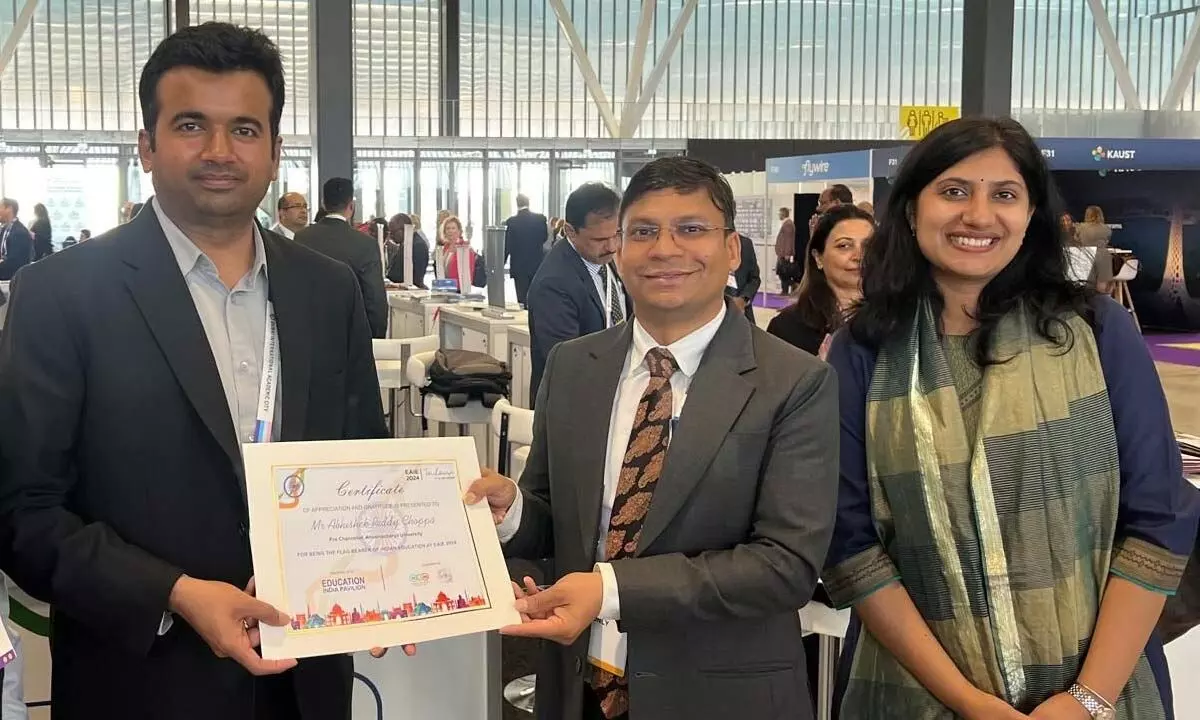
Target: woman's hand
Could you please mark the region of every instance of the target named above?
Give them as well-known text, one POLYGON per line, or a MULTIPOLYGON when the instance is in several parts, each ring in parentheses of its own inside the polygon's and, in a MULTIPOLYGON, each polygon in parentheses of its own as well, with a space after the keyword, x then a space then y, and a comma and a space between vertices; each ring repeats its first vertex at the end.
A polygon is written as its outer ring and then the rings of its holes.
POLYGON ((964 715, 969 720, 1028 720, 1030 716, 1025 715, 1012 707, 1002 699, 986 693, 980 692, 977 698, 973 700, 964 715))

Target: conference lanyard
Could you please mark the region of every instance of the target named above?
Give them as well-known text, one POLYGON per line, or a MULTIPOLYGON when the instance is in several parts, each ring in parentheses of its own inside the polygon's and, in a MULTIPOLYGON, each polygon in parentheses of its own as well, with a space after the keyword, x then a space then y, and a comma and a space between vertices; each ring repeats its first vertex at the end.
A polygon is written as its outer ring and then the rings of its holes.
POLYGON ((605 324, 606 328, 611 328, 612 324, 611 305, 612 289, 611 285, 612 281, 612 270, 610 267, 605 274, 604 301, 604 308, 605 324))
POLYGON ((277 389, 280 372, 280 358, 277 328, 273 304, 268 300, 262 366, 253 441, 257 443, 273 442, 272 432, 277 400, 277 389))

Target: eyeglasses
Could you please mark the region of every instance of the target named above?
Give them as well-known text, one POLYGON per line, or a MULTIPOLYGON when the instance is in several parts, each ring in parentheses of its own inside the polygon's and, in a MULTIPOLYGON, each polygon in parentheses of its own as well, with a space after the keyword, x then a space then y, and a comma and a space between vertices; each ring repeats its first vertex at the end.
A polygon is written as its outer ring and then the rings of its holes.
POLYGON ((308 210, 308 206, 305 204, 300 204, 296 205, 292 205, 284 206, 280 209, 283 211, 286 211, 294 209, 303 209, 306 211, 308 210))
POLYGON ((626 230, 618 231, 618 237, 623 237, 633 241, 657 240, 664 229, 668 231, 674 240, 695 240, 700 239, 716 231, 733 231, 733 228, 707 225, 700 223, 681 223, 662 227, 654 225, 634 225, 626 230))

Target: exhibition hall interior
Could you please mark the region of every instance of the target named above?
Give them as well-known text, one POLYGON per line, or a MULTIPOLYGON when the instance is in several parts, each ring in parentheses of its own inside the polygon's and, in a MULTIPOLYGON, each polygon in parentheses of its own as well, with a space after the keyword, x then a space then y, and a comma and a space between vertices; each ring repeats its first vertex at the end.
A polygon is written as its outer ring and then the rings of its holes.
POLYGON ((1200 560, 1200 309, 1200 6, 1191 0, 0 0, 0 621, 0 720, 110 718, 549 720, 1187 719, 1200 717, 1200 560))

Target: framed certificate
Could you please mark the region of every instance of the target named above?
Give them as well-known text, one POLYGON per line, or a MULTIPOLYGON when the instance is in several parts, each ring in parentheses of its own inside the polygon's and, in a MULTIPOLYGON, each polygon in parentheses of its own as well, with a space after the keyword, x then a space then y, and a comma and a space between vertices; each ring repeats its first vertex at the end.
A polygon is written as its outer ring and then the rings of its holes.
POLYGON ((288 628, 261 627, 262 655, 268 659, 299 658, 415 643, 496 629, 521 622, 487 501, 468 507, 461 501, 467 485, 480 474, 473 438, 446 438, 255 444, 243 446, 249 500, 251 545, 258 597, 293 618, 288 628))

